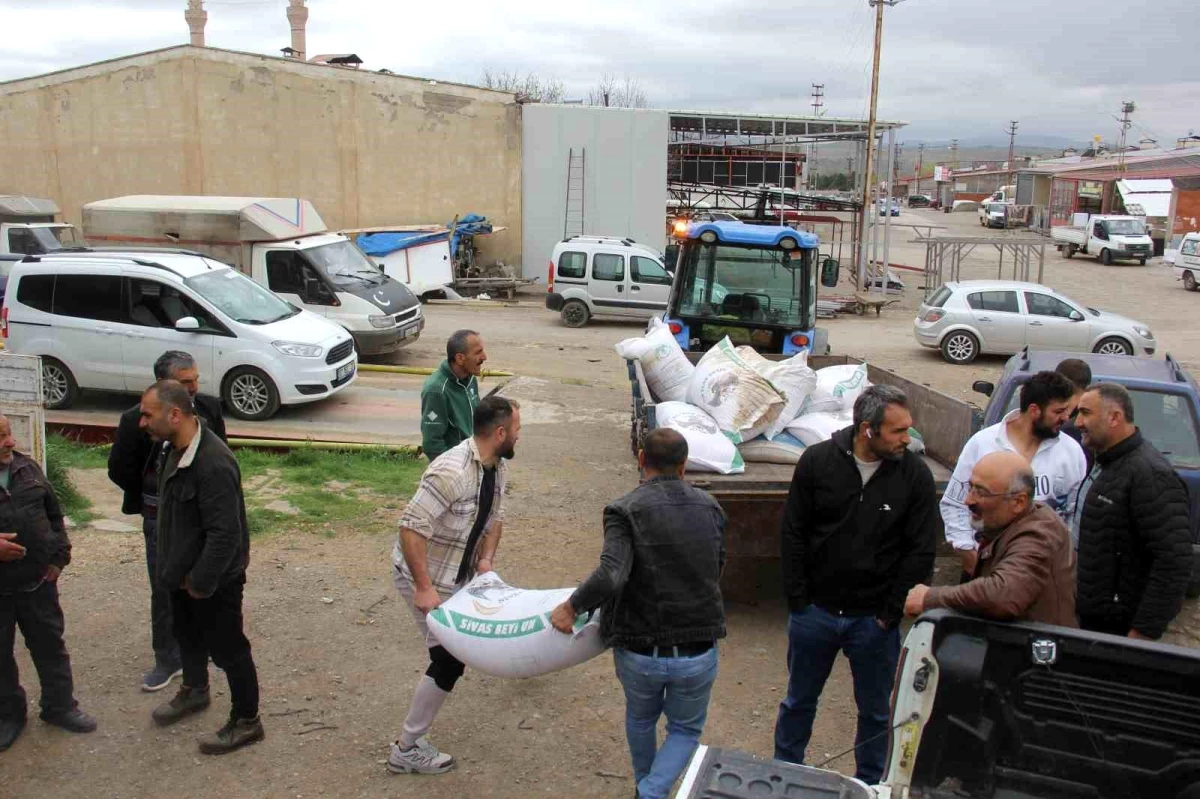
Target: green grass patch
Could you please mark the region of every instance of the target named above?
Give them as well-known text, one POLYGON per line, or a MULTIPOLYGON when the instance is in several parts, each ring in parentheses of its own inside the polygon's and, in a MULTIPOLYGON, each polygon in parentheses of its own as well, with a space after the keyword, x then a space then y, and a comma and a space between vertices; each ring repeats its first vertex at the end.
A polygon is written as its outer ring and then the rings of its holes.
POLYGON ((298 449, 283 453, 274 453, 242 448, 236 453, 244 478, 261 474, 269 469, 278 470, 283 481, 296 485, 321 486, 331 481, 352 484, 386 496, 398 494, 409 496, 427 465, 425 458, 382 450, 342 451, 298 449))
POLYGON ((105 468, 107 464, 107 449, 77 443, 59 435, 49 435, 46 442, 47 477, 57 497, 64 515, 68 516, 76 526, 81 526, 99 517, 90 510, 92 503, 88 498, 79 493, 69 478, 68 468, 105 468))
POLYGON ((58 434, 49 434, 46 439, 47 464, 56 463, 65 468, 107 468, 109 450, 108 446, 82 444, 58 434))

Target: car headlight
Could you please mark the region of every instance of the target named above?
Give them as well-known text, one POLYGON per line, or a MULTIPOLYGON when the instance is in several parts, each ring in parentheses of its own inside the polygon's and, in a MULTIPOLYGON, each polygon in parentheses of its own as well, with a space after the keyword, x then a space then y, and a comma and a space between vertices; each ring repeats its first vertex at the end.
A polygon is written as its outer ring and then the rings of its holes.
POLYGON ((1148 327, 1142 326, 1134 326, 1134 331, 1139 335, 1147 339, 1153 339, 1154 337, 1152 331, 1148 327))
POLYGON ((373 327, 380 328, 386 328, 394 325, 394 318, 390 315, 371 315, 367 319, 373 327))
POLYGON ((313 345, 282 341, 271 342, 275 348, 284 354, 296 357, 313 358, 319 358, 323 353, 323 348, 318 345, 313 345))

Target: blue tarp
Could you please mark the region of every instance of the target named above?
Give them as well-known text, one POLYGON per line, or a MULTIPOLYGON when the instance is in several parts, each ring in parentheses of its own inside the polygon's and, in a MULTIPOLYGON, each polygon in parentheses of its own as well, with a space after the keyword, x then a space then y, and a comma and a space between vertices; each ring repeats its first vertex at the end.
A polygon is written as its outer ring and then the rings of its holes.
POLYGON ((401 250, 420 245, 438 241, 445 241, 449 235, 447 231, 401 231, 397 232, 369 233, 359 235, 356 242, 360 249, 369 256, 383 256, 401 250))
MULTIPOLYGON (((474 235, 492 233, 493 225, 485 217, 475 214, 467 214, 459 219, 450 243, 451 255, 456 256, 459 239, 464 235, 474 235)), ((454 223, 450 222, 448 227, 454 223)))

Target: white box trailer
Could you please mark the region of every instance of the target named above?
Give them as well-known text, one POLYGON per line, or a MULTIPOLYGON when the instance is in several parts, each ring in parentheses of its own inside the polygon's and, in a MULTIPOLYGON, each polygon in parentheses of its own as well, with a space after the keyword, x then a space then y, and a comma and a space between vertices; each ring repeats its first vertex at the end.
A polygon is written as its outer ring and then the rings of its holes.
POLYGON ((0 255, 39 255, 78 245, 75 226, 57 220, 61 209, 51 200, 29 197, 21 195, 0 195, 0 255))
POLYGON ((288 301, 337 323, 351 333, 361 356, 388 353, 417 339, 425 323, 417 298, 401 283, 384 274, 345 234, 330 232, 312 203, 300 198, 276 198, 137 195, 86 203, 83 209, 83 233, 90 246, 128 250, 154 247, 188 249, 231 265, 288 301))
POLYGON ((343 231, 355 237, 357 245, 381 267, 386 274, 403 283, 420 298, 448 288, 455 280, 450 245, 451 231, 444 226, 426 225, 422 226, 398 226, 357 229, 343 231))

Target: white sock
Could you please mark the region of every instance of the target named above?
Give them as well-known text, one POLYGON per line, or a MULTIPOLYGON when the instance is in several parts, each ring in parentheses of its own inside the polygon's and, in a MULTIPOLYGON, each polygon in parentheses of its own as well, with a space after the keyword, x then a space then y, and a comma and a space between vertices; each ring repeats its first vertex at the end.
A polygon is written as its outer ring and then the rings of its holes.
POLYGON ((426 675, 417 683, 411 705, 399 738, 400 749, 411 749, 419 738, 427 733, 450 693, 439 688, 433 678, 426 675))

